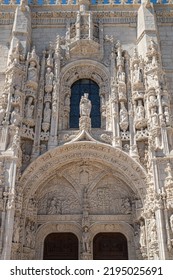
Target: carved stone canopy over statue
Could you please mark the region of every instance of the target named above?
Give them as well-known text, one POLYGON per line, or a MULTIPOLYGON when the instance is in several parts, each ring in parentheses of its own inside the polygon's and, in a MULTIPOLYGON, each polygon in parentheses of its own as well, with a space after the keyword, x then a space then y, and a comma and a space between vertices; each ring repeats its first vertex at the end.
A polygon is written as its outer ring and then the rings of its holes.
POLYGON ((84 116, 90 117, 91 109, 91 102, 88 98, 89 93, 88 95, 88 93, 84 93, 84 96, 81 97, 80 106, 80 115, 81 117, 84 116))

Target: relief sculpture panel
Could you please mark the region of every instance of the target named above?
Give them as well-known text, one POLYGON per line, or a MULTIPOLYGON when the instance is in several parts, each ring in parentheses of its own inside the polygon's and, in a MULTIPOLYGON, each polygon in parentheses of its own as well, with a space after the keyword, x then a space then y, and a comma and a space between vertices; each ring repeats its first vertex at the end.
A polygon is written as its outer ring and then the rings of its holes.
POLYGON ((60 215, 73 214, 77 214, 81 213, 81 206, 77 197, 77 196, 74 191, 71 190, 70 187, 59 185, 58 187, 57 185, 57 190, 50 192, 46 193, 44 196, 39 199, 38 204, 38 215, 60 215))
POLYGON ((124 182, 117 181, 116 183, 116 179, 108 179, 108 181, 106 180, 102 180, 94 189, 89 198, 90 202, 90 213, 93 214, 107 214, 107 215, 111 214, 115 215, 116 214, 122 214, 126 215, 127 214, 131 214, 132 210, 132 197, 130 193, 124 188, 123 183, 124 182))

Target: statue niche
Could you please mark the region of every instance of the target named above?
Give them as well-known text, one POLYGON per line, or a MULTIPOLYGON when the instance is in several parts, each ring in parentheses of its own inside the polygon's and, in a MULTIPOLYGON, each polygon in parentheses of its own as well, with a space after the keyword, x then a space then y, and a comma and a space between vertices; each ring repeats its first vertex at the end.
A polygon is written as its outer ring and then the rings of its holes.
POLYGON ((99 86, 93 81, 89 79, 80 79, 72 85, 71 89, 70 106, 70 128, 79 128, 79 115, 80 117, 80 125, 81 123, 80 129, 82 129, 84 121, 88 121, 88 128, 86 129, 90 129, 90 120, 91 122, 91 127, 96 128, 100 128, 101 126, 101 120, 100 105, 99 86), (88 94, 84 95, 84 92, 88 94))

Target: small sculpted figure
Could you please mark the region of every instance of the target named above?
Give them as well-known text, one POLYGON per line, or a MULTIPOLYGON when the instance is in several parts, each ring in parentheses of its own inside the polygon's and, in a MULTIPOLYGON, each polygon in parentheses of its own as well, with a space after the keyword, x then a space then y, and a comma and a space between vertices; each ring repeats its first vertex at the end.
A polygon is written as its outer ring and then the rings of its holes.
POLYGON ((90 251, 90 235, 88 229, 88 228, 89 227, 85 226, 83 231, 82 238, 82 242, 83 252, 85 253, 89 253, 90 251))
POLYGON ((17 126, 20 124, 21 117, 19 112, 19 108, 16 108, 12 111, 11 116, 11 124, 13 124, 17 126))
POLYGON ((33 101, 33 97, 30 96, 28 99, 25 110, 25 114, 26 118, 32 119, 33 116, 34 106, 32 103, 33 101))
POLYGON ((80 116, 88 116, 89 118, 91 111, 91 102, 88 98, 89 93, 88 95, 88 93, 84 93, 84 96, 81 97, 80 106, 80 116))
POLYGON ((36 63, 33 61, 31 61, 28 69, 28 80, 30 81, 37 82, 37 72, 36 63))

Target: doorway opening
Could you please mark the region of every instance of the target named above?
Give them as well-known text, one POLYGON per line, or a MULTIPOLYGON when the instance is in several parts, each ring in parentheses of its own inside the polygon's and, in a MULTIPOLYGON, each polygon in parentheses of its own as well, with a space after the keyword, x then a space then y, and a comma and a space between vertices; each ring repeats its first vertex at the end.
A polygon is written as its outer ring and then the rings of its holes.
POLYGON ((93 240, 93 259, 96 260, 128 260, 128 256, 127 241, 126 237, 123 234, 119 233, 100 233, 96 235, 93 240))
POLYGON ((50 233, 45 239, 44 244, 44 248, 43 259, 46 260, 78 260, 78 239, 75 234, 71 233, 50 233))

